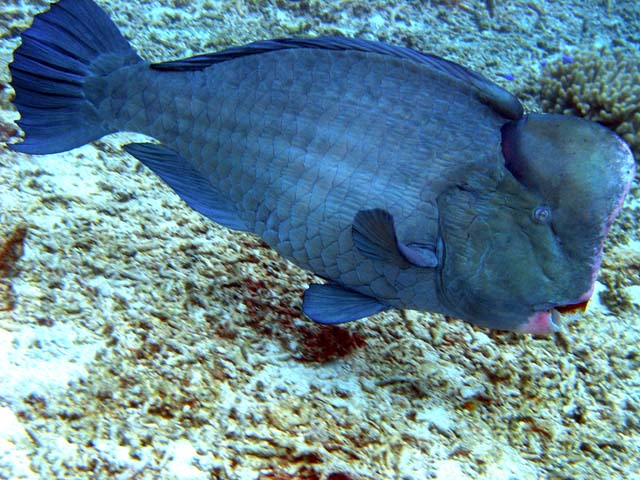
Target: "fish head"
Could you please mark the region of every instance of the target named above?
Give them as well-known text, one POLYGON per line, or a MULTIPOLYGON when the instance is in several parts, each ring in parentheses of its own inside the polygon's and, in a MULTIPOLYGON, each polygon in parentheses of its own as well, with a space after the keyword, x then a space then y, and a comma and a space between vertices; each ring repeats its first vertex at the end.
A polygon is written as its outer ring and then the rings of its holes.
POLYGON ((635 163, 630 149, 615 133, 596 123, 570 116, 531 114, 502 126, 502 157, 499 166, 492 171, 472 173, 460 184, 444 192, 438 199, 443 250, 443 260, 439 271, 438 290, 440 300, 450 312, 472 323, 491 328, 541 334, 550 332, 559 313, 584 308, 591 295, 601 262, 604 241, 629 189, 635 173, 635 163))

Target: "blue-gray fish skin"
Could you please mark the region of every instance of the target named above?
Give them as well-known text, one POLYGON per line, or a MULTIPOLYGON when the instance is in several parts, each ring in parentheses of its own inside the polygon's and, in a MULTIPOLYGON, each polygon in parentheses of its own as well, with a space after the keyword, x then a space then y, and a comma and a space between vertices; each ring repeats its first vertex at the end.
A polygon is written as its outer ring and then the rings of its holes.
POLYGON ((269 40, 173 62, 149 64, 138 56, 101 9, 90 0, 62 0, 37 17, 23 36, 10 67, 25 140, 11 148, 33 155, 66 151, 115 131, 138 131, 156 138, 160 144, 129 144, 125 149, 153 170, 193 208, 226 227, 255 233, 287 259, 327 280, 326 284, 313 284, 304 294, 303 311, 320 323, 342 323, 392 308, 438 312, 491 328, 544 334, 552 329, 555 312, 585 303, 592 294, 606 235, 629 189, 636 168, 630 150, 620 138, 600 125, 569 116, 524 114, 517 99, 479 75, 438 57, 380 43, 342 38, 269 40))

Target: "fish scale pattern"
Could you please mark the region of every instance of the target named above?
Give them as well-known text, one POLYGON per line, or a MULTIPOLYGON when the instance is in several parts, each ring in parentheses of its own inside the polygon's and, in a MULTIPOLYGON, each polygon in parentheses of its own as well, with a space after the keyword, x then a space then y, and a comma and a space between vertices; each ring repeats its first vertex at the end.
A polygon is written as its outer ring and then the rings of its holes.
POLYGON ((438 234, 437 196, 452 184, 452 174, 463 178, 472 163, 462 156, 473 150, 479 164, 490 162, 500 152, 496 125, 504 120, 462 88, 450 88, 453 81, 401 58, 388 57, 371 61, 371 53, 300 49, 243 57, 192 72, 158 72, 140 64, 112 73, 123 78, 109 80, 107 84, 113 91, 106 95, 100 110, 114 123, 109 128, 145 132, 190 160, 231 203, 248 226, 287 259, 326 278, 348 285, 361 293, 379 298, 394 306, 419 305, 429 308, 436 304, 434 270, 410 268, 368 260, 353 248, 351 226, 355 214, 361 209, 384 208, 394 216, 399 234, 406 242, 435 242, 438 234), (450 119, 470 114, 470 104, 491 120, 468 131, 464 121, 457 123, 450 119), (454 166, 459 156, 462 161, 458 172, 454 166))

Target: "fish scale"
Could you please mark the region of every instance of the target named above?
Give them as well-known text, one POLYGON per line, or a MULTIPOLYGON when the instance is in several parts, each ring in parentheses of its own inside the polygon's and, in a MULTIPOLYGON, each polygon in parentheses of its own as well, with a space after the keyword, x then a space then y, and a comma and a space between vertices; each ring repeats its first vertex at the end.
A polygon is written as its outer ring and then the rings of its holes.
POLYGON ((40 15, 23 35, 10 67, 25 140, 11 148, 32 155, 65 151, 119 130, 137 131, 154 137, 160 144, 128 144, 124 148, 159 175, 191 207, 224 226, 255 233, 286 258, 324 278, 328 284, 312 284, 304 294, 303 311, 315 321, 334 324, 365 317, 390 308, 408 308, 456 316, 481 326, 534 333, 550 332, 556 306, 563 311, 589 299, 599 266, 603 242, 633 179, 635 165, 628 147, 612 132, 586 120, 556 115, 524 114, 518 99, 478 74, 444 59, 384 43, 337 37, 268 40, 180 60, 149 64, 139 57, 102 10, 91 0, 62 0, 40 15))
MULTIPOLYGON (((203 143, 198 138, 191 139, 188 134, 180 132, 179 143, 172 143, 172 139, 163 131, 150 130, 145 132, 159 139, 179 152, 187 151, 196 164, 203 163, 202 157, 218 159, 215 163, 219 168, 214 168, 209 177, 220 184, 241 185, 237 192, 242 192, 242 197, 238 196, 234 199, 237 203, 246 207, 244 212, 238 213, 251 221, 254 227, 260 222, 281 225, 287 220, 289 227, 288 231, 278 230, 277 235, 279 239, 270 241, 270 235, 263 232, 256 232, 267 236, 267 241, 285 255, 300 263, 306 262, 305 256, 310 257, 312 252, 308 251, 295 253, 301 247, 289 249, 289 244, 280 243, 285 239, 292 239, 294 243, 301 244, 299 239, 296 243, 295 238, 300 238, 304 235, 291 235, 298 229, 304 229, 310 218, 305 215, 292 215, 292 205, 299 204, 303 199, 300 194, 314 194, 318 199, 316 203, 308 202, 312 206, 307 208, 304 213, 313 211, 313 205, 316 205, 316 210, 327 210, 326 191, 321 192, 315 191, 316 179, 321 176, 318 172, 319 165, 322 164, 324 178, 329 176, 331 185, 336 183, 336 178, 326 174, 332 159, 336 165, 336 175, 344 183, 348 185, 349 177, 354 172, 342 160, 341 151, 330 159, 324 157, 320 160, 314 159, 318 168, 313 168, 311 162, 304 162, 304 169, 296 168, 297 163, 293 163, 293 172, 289 174, 283 174, 291 164, 289 159, 283 162, 278 162, 276 158, 265 157, 260 140, 241 145, 239 149, 226 151, 226 158, 220 158, 219 152, 203 151, 199 159, 196 153, 197 149, 190 148, 192 143, 203 143), (267 198, 280 198, 272 216, 280 211, 282 217, 270 222, 268 218, 249 218, 259 212, 253 205, 265 202, 267 198), (255 173, 258 166, 256 158, 267 164, 269 169, 262 167, 263 176, 280 182, 289 188, 282 187, 278 190, 268 190, 274 187, 273 182, 261 182, 261 178, 257 178, 255 173), (253 152, 247 145, 258 145, 253 152), (306 188, 300 187, 307 182, 309 186, 308 193, 306 188), (286 182, 285 178, 292 178, 290 182, 286 182), (295 219, 299 219, 296 225, 295 219)), ((227 122, 224 118, 220 118, 219 124, 214 122, 211 129, 218 132, 217 141, 213 144, 224 145, 224 137, 232 138, 239 127, 233 130, 224 127, 230 124, 235 126, 234 122, 227 122)), ((308 147, 316 141, 317 136, 312 135, 301 139, 299 144, 300 148, 308 147)), ((259 103, 252 106, 263 113, 257 122, 264 122, 265 112, 269 112, 269 107, 259 103)), ((257 126, 250 123, 240 135, 245 135, 249 132, 259 131, 261 125, 257 126)), ((336 235, 327 236, 328 243, 324 245, 326 251, 332 250, 333 239, 336 235)), ((127 125, 127 129, 144 131, 145 125, 127 125)), ((371 187, 368 191, 362 192, 365 196, 363 200, 367 201, 373 196, 371 192, 375 187, 371 187)), ((208 101, 214 104, 219 96, 228 97, 223 89, 218 95, 208 101)), ((357 209, 363 205, 354 204, 348 216, 352 216, 357 209)), ((257 85, 242 86, 243 90, 255 91, 257 85)), ((373 179, 382 177, 378 171, 372 171, 373 179)), ((267 71, 267 66, 252 67, 259 71, 267 71)), ((324 142, 331 144, 337 144, 346 143, 346 139, 342 141, 324 142)), ((325 263, 325 268, 330 267, 335 261, 325 263)), ((230 86, 240 89, 239 85, 229 82, 230 86)), ((309 66, 303 65, 301 69, 308 70, 309 66)), ((162 85, 154 87, 166 90, 162 85)), ((236 112, 245 105, 241 103, 236 112)), ((184 91, 182 85, 177 91, 184 91)), ((197 116, 197 112, 191 112, 193 116, 197 116)), ((300 108, 297 104, 291 109, 300 108)), ((348 192, 344 191, 346 201, 348 192)), ((179 111, 186 112, 185 107, 179 111)), ((253 119, 252 114, 246 117, 253 119)), ((211 72, 211 76, 215 76, 215 72, 211 72)), ((359 163, 360 171, 363 163, 359 163)), ((368 283, 363 277, 362 282, 368 283)), ((301 129, 295 128, 296 133, 301 129)), ((329 135, 336 130, 332 129, 329 135)), ((353 157, 353 162, 358 161, 353 157)), ((262 98, 268 98, 265 94, 262 98)), ((229 195, 234 194, 230 190, 229 195)), ((225 114, 223 110, 221 117, 225 114)), ((203 165, 202 170, 206 171, 203 165)), ((323 221, 324 217, 318 220, 323 221)), ((224 150, 224 146, 219 147, 224 150)))

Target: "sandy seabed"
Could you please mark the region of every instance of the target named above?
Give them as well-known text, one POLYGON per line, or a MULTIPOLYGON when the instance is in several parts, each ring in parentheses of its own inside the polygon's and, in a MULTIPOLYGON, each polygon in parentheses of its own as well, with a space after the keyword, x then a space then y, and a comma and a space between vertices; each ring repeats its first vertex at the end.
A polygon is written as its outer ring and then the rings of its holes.
MULTIPOLYGON (((122 133, 64 154, 35 157, 13 153, 5 145, 18 139, 7 64, 33 14, 46 8, 46 1, 11 0, 0 5, 0 245, 10 264, 0 269, 0 479, 42 478, 347 480, 372 479, 640 479, 640 281, 639 194, 637 181, 607 244, 597 292, 584 316, 565 319, 561 331, 546 339, 490 332, 439 315, 393 311, 340 327, 319 327, 300 316, 301 293, 314 277, 281 259, 252 236, 228 231, 190 210, 170 189, 119 147, 133 138, 122 133)), ((432 52, 475 69, 522 97, 529 110, 540 109, 534 93, 542 62, 614 42, 637 49, 640 38, 637 1, 496 1, 492 18, 484 1, 207 1, 149 0, 113 2, 100 1, 145 59, 157 60, 188 56, 262 38, 338 34, 383 40, 432 52)))

